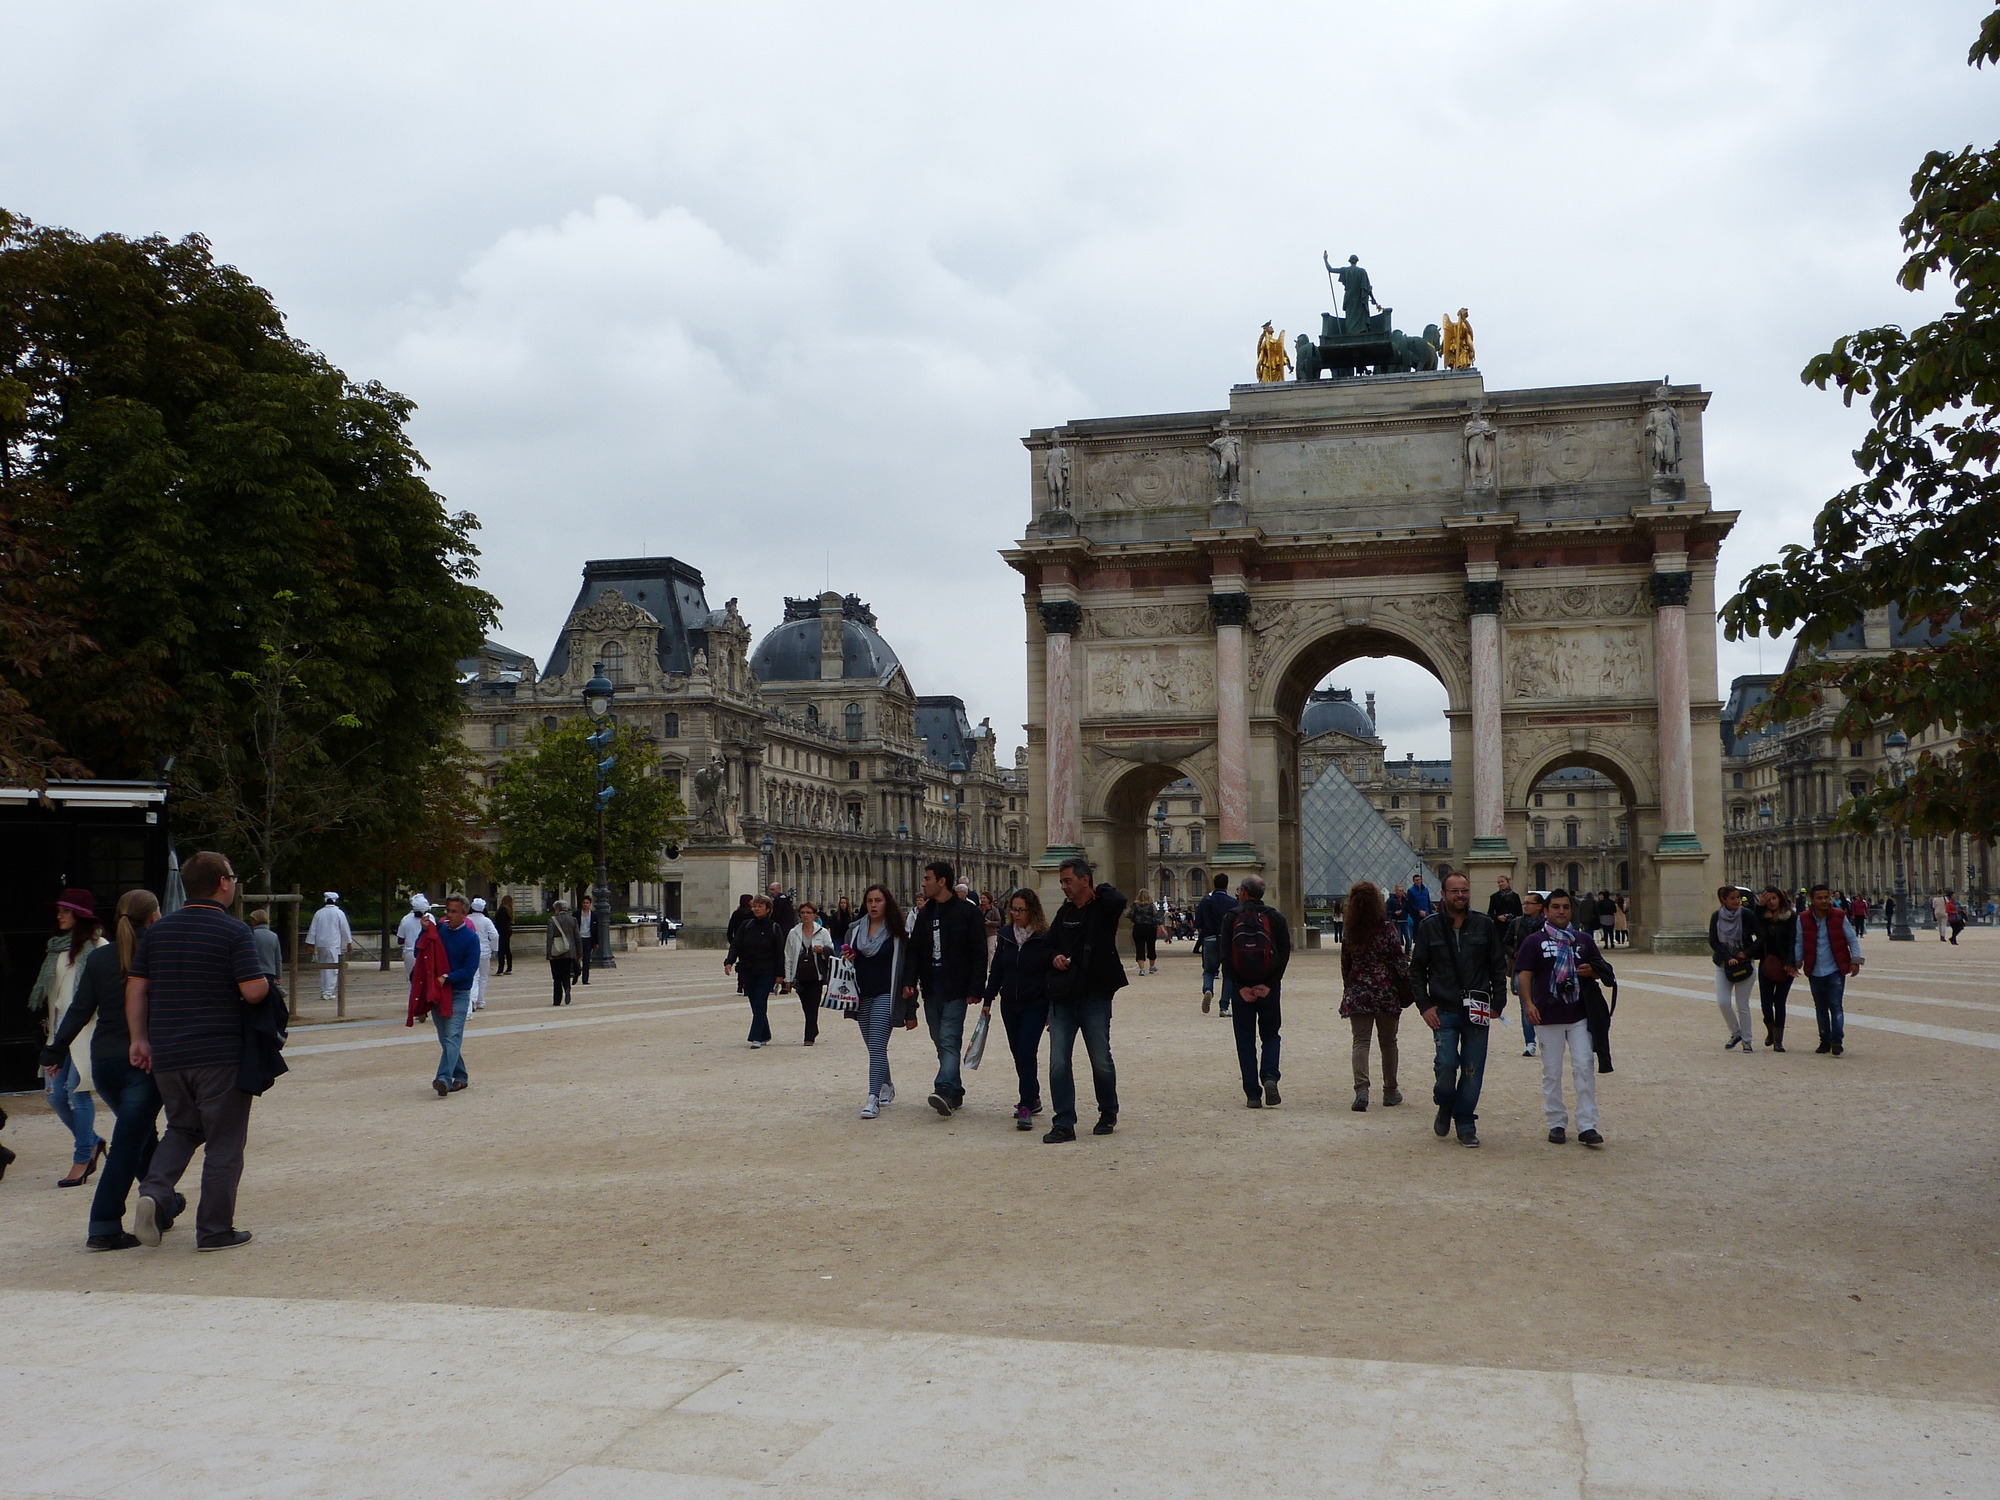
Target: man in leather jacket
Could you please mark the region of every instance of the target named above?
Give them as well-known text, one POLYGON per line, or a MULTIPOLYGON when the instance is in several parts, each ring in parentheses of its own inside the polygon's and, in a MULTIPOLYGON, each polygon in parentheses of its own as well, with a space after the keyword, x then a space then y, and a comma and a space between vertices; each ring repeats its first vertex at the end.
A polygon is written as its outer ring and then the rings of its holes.
POLYGON ((1507 1000, 1508 956, 1500 927, 1486 914, 1470 910, 1470 878, 1456 871, 1444 879, 1444 907, 1422 920, 1414 937, 1410 969, 1422 1016, 1436 1036, 1434 1102, 1438 1107, 1433 1129, 1439 1137, 1447 1136, 1455 1124, 1461 1145, 1477 1147, 1476 1116, 1492 1020, 1502 1014, 1507 1000))

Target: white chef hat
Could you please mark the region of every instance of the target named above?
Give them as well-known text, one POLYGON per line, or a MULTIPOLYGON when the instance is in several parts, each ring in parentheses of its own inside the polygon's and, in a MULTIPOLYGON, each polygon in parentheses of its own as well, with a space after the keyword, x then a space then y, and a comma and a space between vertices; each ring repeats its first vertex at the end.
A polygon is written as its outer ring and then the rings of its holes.
POLYGON ((485 912, 488 903, 482 898, 474 898, 471 904, 471 910, 478 912, 485 912))
POLYGON ((324 901, 330 904, 338 902, 339 896, 337 892, 329 890, 324 893, 324 901))
POLYGON ((426 895, 420 892, 413 895, 410 899, 410 903, 412 910, 420 914, 428 912, 431 908, 431 904, 426 895))

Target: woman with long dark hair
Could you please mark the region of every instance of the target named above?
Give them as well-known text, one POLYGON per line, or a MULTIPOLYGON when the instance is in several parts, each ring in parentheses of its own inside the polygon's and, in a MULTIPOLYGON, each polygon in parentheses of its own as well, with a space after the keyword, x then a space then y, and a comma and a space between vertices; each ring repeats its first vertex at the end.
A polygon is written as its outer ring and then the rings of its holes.
POLYGON ((1015 1115, 1017 1130, 1030 1130, 1033 1115, 1043 1109, 1039 1069, 1040 1042, 1048 1021, 1047 983, 1052 953, 1046 940, 1047 922, 1036 892, 1022 886, 1011 894, 1007 903, 1007 923, 998 932, 986 987, 984 1012, 989 1013, 996 995, 1002 1002, 1001 1016, 1017 1071, 1020 1092, 1015 1115))
POLYGON ((1339 1013, 1350 1020, 1353 1042, 1354 1111, 1366 1111, 1370 1098, 1369 1056, 1372 1038, 1379 1038, 1384 1089, 1381 1103, 1389 1107, 1403 1102, 1397 1079, 1399 1056, 1397 1038, 1401 1009, 1415 998, 1401 934, 1389 919, 1381 890, 1371 882, 1361 881, 1351 887, 1344 904, 1345 938, 1340 951, 1344 991, 1339 1013))
MULTIPOLYGON (((99 946, 86 960, 72 1000, 51 1043, 40 1058, 44 1067, 69 1058, 77 1049, 88 1055, 95 1091, 115 1114, 115 1127, 90 1209, 87 1246, 99 1252, 139 1246, 139 1237, 124 1230, 124 1217, 132 1183, 143 1179, 158 1143, 157 1121, 163 1100, 150 1072, 130 1065, 130 1038, 124 1002, 125 983, 140 936, 160 915, 158 900, 149 890, 126 891, 117 904, 116 943, 99 946)), ((173 1211, 176 1215, 186 1202, 177 1192, 173 1211)))
POLYGON ((1759 894, 1756 920, 1762 939, 1762 950, 1758 963, 1758 991, 1767 1047, 1777 1054, 1785 1051, 1783 1040, 1787 997, 1797 972, 1791 965, 1797 942, 1797 917, 1782 890, 1770 884, 1759 894))
MULTIPOLYGON (((47 1036, 52 1042, 73 999, 82 968, 93 950, 103 946, 93 893, 82 889, 67 889, 58 900, 56 908, 57 935, 51 939, 43 968, 30 995, 29 1010, 45 1010, 47 1036)), ((108 1146, 95 1130, 95 1104, 91 1092, 93 1078, 87 1049, 80 1061, 64 1054, 56 1064, 43 1066, 46 1094, 52 1110, 73 1136, 73 1165, 69 1175, 58 1180, 57 1187, 80 1187, 94 1173, 108 1146)))
POLYGON ((854 965, 860 999, 852 1015, 860 1025, 869 1058, 869 1086, 861 1112, 862 1118, 876 1119, 880 1108, 895 1099, 887 1055, 888 1035, 897 1023, 913 1029, 916 1024, 916 1001, 906 966, 906 932, 904 915, 886 885, 870 884, 863 895, 862 910, 848 929, 842 952, 854 965))

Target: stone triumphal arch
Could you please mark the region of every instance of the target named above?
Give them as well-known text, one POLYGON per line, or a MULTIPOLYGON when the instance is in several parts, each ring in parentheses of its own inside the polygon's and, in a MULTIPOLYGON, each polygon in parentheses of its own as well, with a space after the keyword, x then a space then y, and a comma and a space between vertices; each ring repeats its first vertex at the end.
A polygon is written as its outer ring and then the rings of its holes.
POLYGON ((1145 866, 1138 813, 1164 784, 1184 776, 1214 800, 1221 827, 1210 861, 1216 872, 1261 872, 1294 922, 1302 918, 1298 729, 1308 692, 1329 672, 1357 656, 1397 656, 1436 676, 1447 691, 1453 782, 1472 814, 1455 820, 1449 857, 1470 872, 1481 899, 1502 872, 1521 884, 1535 863, 1525 846, 1532 789, 1550 771, 1585 765, 1610 778, 1625 802, 1635 941, 1661 949, 1700 947, 1723 861, 1714 622, 1714 560, 1735 513, 1715 511, 1702 474, 1702 389, 1649 382, 1488 393, 1476 369, 1235 386, 1226 411, 1090 420, 1031 432, 1032 522, 1006 559, 1025 577, 1031 803, 1042 824, 1038 868, 1051 896, 1059 859, 1079 850, 1126 882, 1145 866))

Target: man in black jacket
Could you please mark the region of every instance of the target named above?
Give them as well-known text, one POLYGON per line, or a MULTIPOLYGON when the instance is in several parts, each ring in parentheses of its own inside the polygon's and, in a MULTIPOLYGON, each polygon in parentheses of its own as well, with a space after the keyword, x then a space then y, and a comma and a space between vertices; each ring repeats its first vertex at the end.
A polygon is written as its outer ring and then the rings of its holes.
MULTIPOLYGON (((1217 976, 1221 968, 1220 940, 1223 920, 1237 907, 1237 901, 1227 891, 1228 875, 1219 873, 1214 876, 1214 887, 1197 905, 1195 916, 1197 937, 1201 950, 1203 969, 1202 1012, 1209 1013, 1217 976)), ((1226 977, 1222 989, 1220 1015, 1231 1015, 1232 992, 1226 977)))
POLYGON ((1044 1143, 1074 1142, 1077 1113, 1072 1063, 1075 1038, 1082 1031, 1101 1115, 1093 1133, 1106 1136, 1114 1131, 1119 1113, 1115 1071, 1109 1041, 1113 994, 1128 983, 1117 949, 1118 923, 1128 899, 1109 884, 1094 885, 1092 867, 1079 857, 1063 861, 1057 876, 1066 898, 1051 920, 1047 935, 1053 953, 1049 983, 1050 1087, 1055 1114, 1044 1143))
MULTIPOLYGON (((909 945, 911 971, 923 995, 926 1021, 940 1061, 936 1081, 928 1102, 940 1115, 949 1116, 964 1104, 961 1070, 961 1049, 967 1004, 982 1004, 986 975, 985 923, 975 904, 955 894, 953 867, 946 861, 933 861, 925 867, 922 886, 924 902, 918 907, 909 945)), ((914 991, 906 984, 906 997, 914 991)))
MULTIPOLYGON (((1518 898, 1522 910, 1504 926, 1503 946, 1511 964, 1513 955, 1518 953, 1521 943, 1543 924, 1544 916, 1542 899, 1539 894, 1531 891, 1518 898)), ((1535 1027, 1524 1011, 1521 1018, 1524 1045, 1523 1056, 1536 1056, 1538 1052, 1535 1027)))
POLYGON ((1220 937, 1221 962, 1229 993, 1234 992, 1236 1009, 1233 1023, 1243 1086, 1249 1108, 1280 1105, 1280 982, 1288 964, 1291 948, 1288 925, 1281 913, 1264 904, 1265 882, 1257 875, 1246 875, 1239 884, 1239 905, 1224 917, 1220 937), (1242 966, 1247 959, 1260 965, 1255 972, 1245 972, 1242 966), (1264 1047, 1261 1068, 1257 1051, 1260 1038, 1264 1047))
POLYGON ((1506 1004, 1509 963, 1501 930, 1489 916, 1471 910, 1469 877, 1455 871, 1443 881, 1444 906, 1418 925, 1409 968, 1423 1018, 1436 1034, 1434 1102, 1438 1107, 1433 1131, 1442 1138, 1456 1126, 1461 1145, 1479 1146, 1475 1122, 1492 1019, 1501 1014, 1506 1004))

